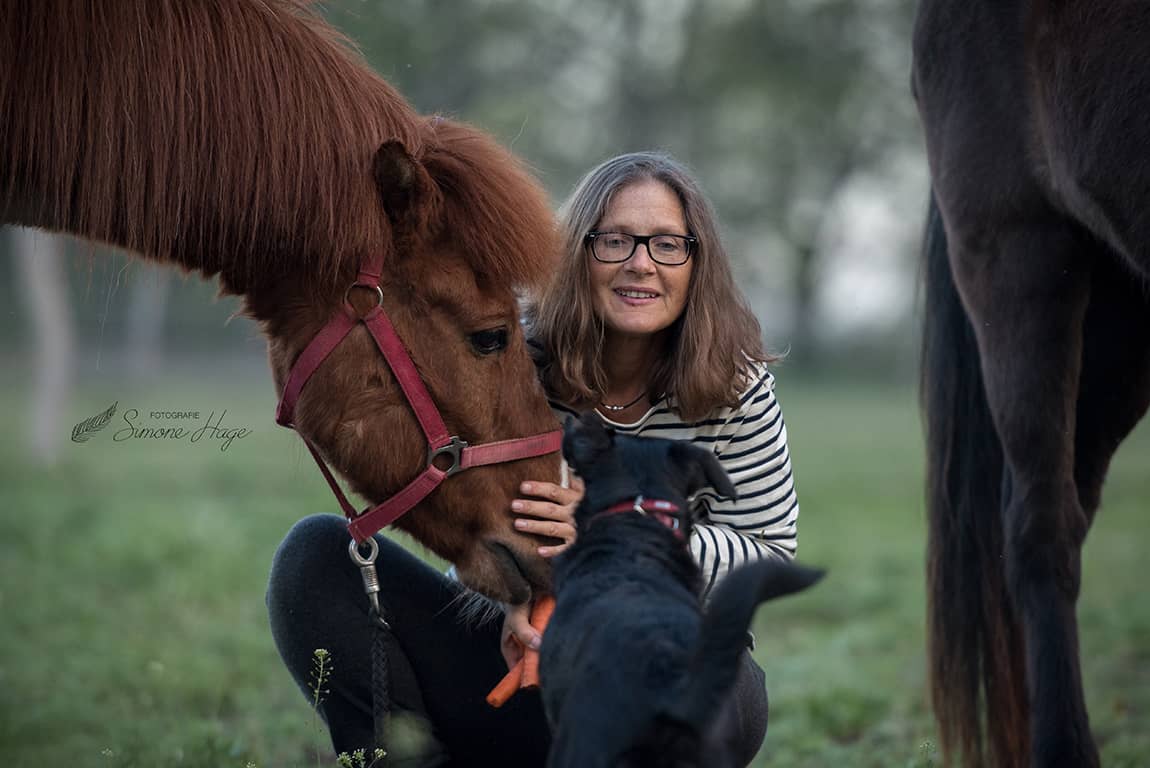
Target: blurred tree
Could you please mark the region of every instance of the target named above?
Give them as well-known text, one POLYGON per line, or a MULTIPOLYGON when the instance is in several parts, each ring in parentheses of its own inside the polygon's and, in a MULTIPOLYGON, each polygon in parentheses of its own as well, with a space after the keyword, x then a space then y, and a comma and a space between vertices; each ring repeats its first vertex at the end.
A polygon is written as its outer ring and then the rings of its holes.
MULTIPOLYGON (((870 173, 887 163, 891 154, 917 141, 917 130, 904 72, 908 71, 912 4, 903 0, 795 2, 783 3, 757 0, 741 15, 711 20, 700 48, 719 54, 699 59, 693 90, 700 100, 713 93, 710 108, 720 119, 747 126, 742 140, 700 148, 702 158, 717 158, 717 169, 747 169, 741 192, 722 198, 723 213, 737 231, 765 226, 788 247, 793 305, 791 340, 794 359, 810 364, 816 360, 817 348, 813 334, 815 286, 820 274, 819 237, 833 199, 855 174, 870 173)), ((762 251, 747 253, 753 258, 764 258, 762 251)))
POLYGON ((126 365, 129 374, 136 380, 152 377, 160 370, 163 358, 164 334, 164 324, 171 284, 174 272, 171 268, 148 262, 141 261, 133 265, 135 272, 128 297, 126 324, 124 339, 126 365))
POLYGON ((31 335, 27 341, 33 360, 32 406, 28 428, 29 447, 34 460, 43 464, 55 464, 66 433, 64 416, 67 412, 74 368, 74 347, 67 277, 64 267, 64 241, 62 237, 31 229, 10 227, 12 250, 19 268, 20 294, 24 296, 31 319, 31 335))
POLYGON ((476 0, 466 3, 406 0, 347 0, 329 8, 328 17, 357 41, 374 66, 423 111, 443 111, 491 130, 532 165, 557 198, 564 195, 581 173, 599 160, 622 151, 657 147, 671 152, 697 170, 724 221, 739 277, 757 307, 785 303, 793 357, 806 363, 815 360, 814 304, 820 273, 820 235, 835 197, 856 174, 881 173, 891 155, 918 143, 907 79, 912 0, 715 0, 706 3, 681 0, 476 0))

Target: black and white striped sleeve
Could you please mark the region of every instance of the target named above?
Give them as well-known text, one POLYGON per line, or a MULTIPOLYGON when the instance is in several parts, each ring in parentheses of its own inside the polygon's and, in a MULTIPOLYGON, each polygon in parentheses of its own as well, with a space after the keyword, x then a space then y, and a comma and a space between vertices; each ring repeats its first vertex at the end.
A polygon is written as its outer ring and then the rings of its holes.
POLYGON ((760 377, 744 394, 714 447, 717 456, 735 484, 737 499, 722 498, 711 488, 705 488, 692 499, 692 506, 704 516, 694 528, 690 547, 702 570, 705 594, 731 569, 744 562, 770 557, 793 558, 797 548, 797 520, 799 507, 792 474, 785 424, 774 391, 774 378, 762 366, 760 377))

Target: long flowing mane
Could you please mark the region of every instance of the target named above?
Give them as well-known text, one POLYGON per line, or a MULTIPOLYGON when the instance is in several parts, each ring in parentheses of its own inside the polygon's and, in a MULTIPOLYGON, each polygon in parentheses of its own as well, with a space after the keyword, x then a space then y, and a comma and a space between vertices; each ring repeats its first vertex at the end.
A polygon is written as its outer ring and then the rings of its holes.
POLYGON ((331 276, 368 250, 390 242, 387 219, 370 175, 372 155, 384 140, 396 139, 425 164, 444 194, 439 226, 451 225, 454 211, 464 212, 484 247, 466 249, 493 278, 528 283, 541 277, 548 232, 499 243, 508 220, 522 225, 547 202, 508 154, 470 128, 419 116, 393 88, 371 71, 347 42, 302 0, 9 0, 0 7, 0 212, 4 218, 75 232, 211 275, 221 273, 225 290, 242 294, 251 281, 289 273, 331 276))

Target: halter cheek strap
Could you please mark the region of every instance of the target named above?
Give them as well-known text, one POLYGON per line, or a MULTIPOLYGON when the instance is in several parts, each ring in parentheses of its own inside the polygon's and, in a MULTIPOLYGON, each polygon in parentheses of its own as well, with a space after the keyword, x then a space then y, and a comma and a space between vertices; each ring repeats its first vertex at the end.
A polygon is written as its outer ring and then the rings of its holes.
POLYGON ((635 512, 646 515, 655 519, 670 529, 680 541, 686 541, 680 522, 679 514, 681 510, 678 505, 668 501, 656 499, 646 499, 640 494, 632 500, 621 502, 598 512, 590 518, 589 525, 603 516, 622 513, 635 512))
POLYGON ((428 444, 427 464, 423 471, 393 496, 373 507, 357 512, 343 492, 315 446, 305 437, 301 436, 339 502, 348 520, 348 528, 356 542, 362 542, 396 520, 423 500, 448 477, 469 468, 545 455, 560 450, 563 432, 557 430, 528 437, 493 442, 472 446, 457 436, 450 434, 414 363, 382 306, 381 261, 375 258, 362 265, 356 280, 345 293, 344 302, 298 357, 290 372, 276 411, 276 423, 294 428, 294 409, 304 386, 322 363, 356 325, 363 323, 392 371, 416 418, 428 444), (348 299, 352 288, 364 288, 375 292, 379 302, 363 315, 359 316, 348 299), (451 463, 442 470, 434 461, 441 456, 449 457, 451 463))

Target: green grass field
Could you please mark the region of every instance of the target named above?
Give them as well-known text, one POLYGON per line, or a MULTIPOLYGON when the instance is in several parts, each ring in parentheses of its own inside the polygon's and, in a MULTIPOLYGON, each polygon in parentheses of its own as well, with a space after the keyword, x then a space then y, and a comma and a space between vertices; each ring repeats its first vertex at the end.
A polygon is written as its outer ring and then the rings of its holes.
MULTIPOLYGON (((120 400, 120 408, 228 410, 228 423, 256 430, 223 452, 211 444, 114 442, 111 427, 83 445, 67 443, 61 465, 48 471, 31 465, 22 452, 26 394, 10 386, 0 392, 0 416, 7 428, 0 452, 0 764, 10 768, 54 766, 160 766, 292 768, 332 764, 323 731, 281 667, 266 626, 262 595, 273 548, 293 521, 313 511, 334 511, 334 502, 298 438, 274 426, 270 379, 253 386, 219 378, 137 391, 111 376, 68 407, 68 427, 120 400)), ((766 669, 772 705, 770 730, 758 764, 784 766, 922 766, 936 763, 924 684, 924 539, 921 438, 913 392, 793 381, 783 369, 778 390, 787 417, 802 507, 800 557, 831 569, 828 578, 811 592, 761 608, 757 618, 758 656, 766 669)), ((1107 766, 1150 766, 1150 604, 1138 586, 1150 499, 1150 431, 1144 427, 1124 448, 1115 463, 1100 520, 1088 540, 1081 616, 1084 672, 1095 731, 1107 766)))

